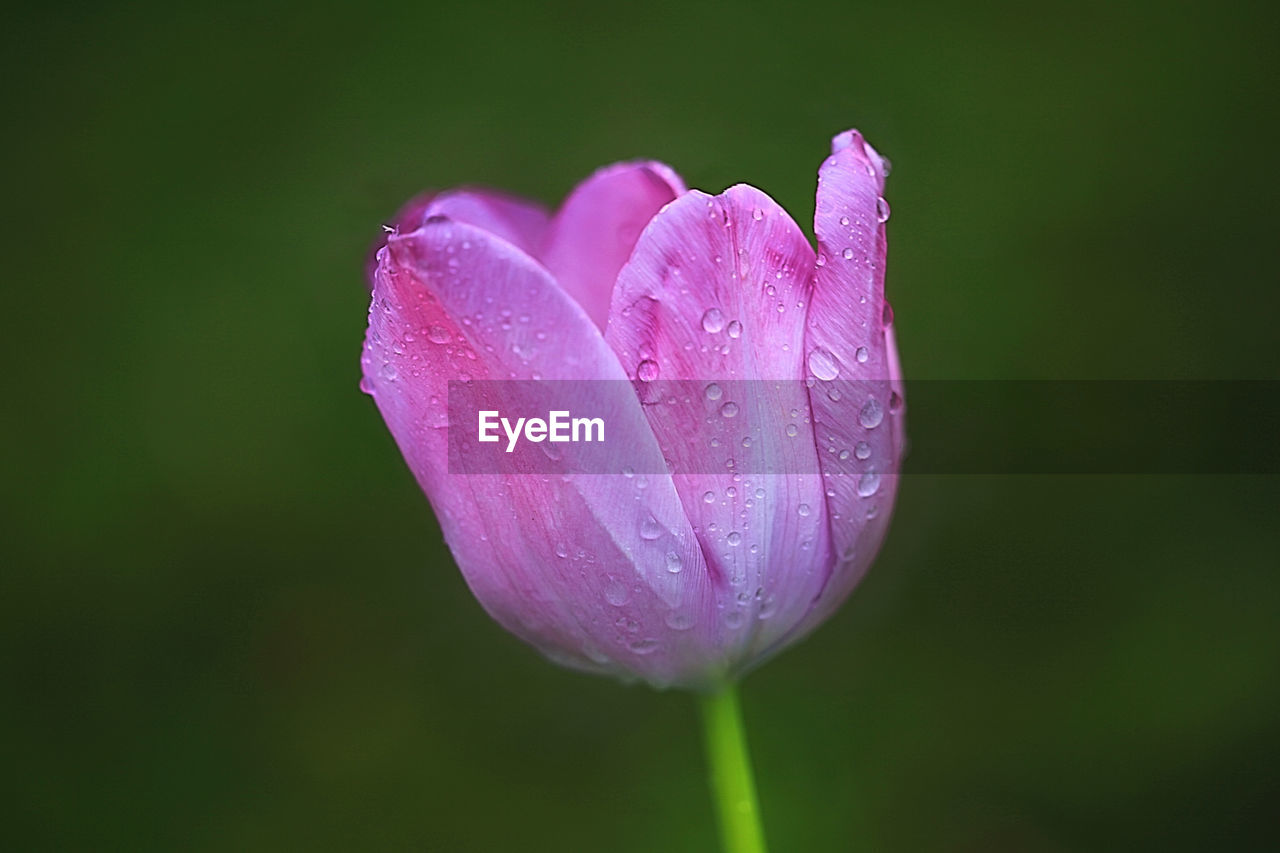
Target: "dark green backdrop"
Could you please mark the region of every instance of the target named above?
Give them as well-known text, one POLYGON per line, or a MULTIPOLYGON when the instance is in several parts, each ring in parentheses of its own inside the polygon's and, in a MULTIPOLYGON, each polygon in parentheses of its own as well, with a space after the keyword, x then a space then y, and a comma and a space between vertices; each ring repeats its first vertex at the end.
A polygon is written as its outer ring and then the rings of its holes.
MULTIPOLYGON (((905 368, 911 378, 1277 378, 1277 29, 1265 5, 1152 2, 1137 4, 774 3, 730 8, 589 3, 478 5, 145 4, 109 9, 33 3, 9 15, 3 33, 7 394, 1 437, 8 481, 0 623, 4 846, 16 850, 712 850, 716 840, 693 707, 687 695, 622 687, 556 669, 494 626, 466 592, 424 501, 369 399, 356 390, 367 299, 360 272, 367 247, 398 203, 425 186, 486 183, 552 202, 597 165, 638 155, 665 159, 707 191, 748 180, 810 222, 816 168, 834 131, 856 125, 892 160, 889 281, 905 368)), ((745 700, 768 830, 777 851, 1247 850, 1269 847, 1280 749, 1280 593, 1277 477, 916 476, 906 481, 889 539, 867 582, 828 626, 745 681, 745 700)), ((920 435, 946 428, 913 411, 920 435)))

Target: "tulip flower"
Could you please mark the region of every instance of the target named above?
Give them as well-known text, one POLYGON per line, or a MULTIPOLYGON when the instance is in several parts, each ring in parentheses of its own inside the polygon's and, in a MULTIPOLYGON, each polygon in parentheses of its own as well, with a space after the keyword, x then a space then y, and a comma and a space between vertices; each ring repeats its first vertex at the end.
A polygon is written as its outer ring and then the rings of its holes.
POLYGON ((363 381, 436 513, 445 539, 473 594, 495 620, 555 661, 577 669, 703 692, 727 844, 736 850, 762 849, 761 835, 738 815, 753 803, 732 683, 752 667, 811 632, 845 600, 872 562, 891 516, 904 442, 901 376, 884 284, 887 164, 855 130, 837 135, 819 171, 815 219, 816 251, 792 218, 764 192, 741 183, 716 196, 688 189, 670 167, 646 160, 605 167, 579 185, 552 216, 536 204, 486 190, 460 189, 420 197, 397 214, 375 256, 368 330, 362 355, 363 381), (493 388, 565 388, 564 410, 606 409, 614 432, 623 430, 628 464, 611 472, 457 471, 453 445, 475 434, 475 424, 450 423, 459 388, 489 382, 493 388), (654 391, 661 382, 692 392, 654 391))

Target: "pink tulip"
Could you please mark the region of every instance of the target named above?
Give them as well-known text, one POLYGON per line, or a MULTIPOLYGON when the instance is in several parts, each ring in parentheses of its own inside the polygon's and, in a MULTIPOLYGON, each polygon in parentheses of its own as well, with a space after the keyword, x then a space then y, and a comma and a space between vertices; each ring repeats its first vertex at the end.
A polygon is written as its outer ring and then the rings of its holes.
POLYGON ((836 609, 863 576, 883 539, 893 506, 904 441, 901 376, 884 289, 887 163, 854 130, 839 134, 819 172, 815 225, 817 254, 793 219, 761 190, 739 184, 716 196, 688 189, 670 168, 654 162, 627 162, 599 170, 576 188, 552 217, 535 204, 488 191, 455 189, 413 201, 399 214, 377 255, 361 386, 371 394, 419 483, 434 507, 446 540, 474 595, 499 623, 556 661, 578 669, 701 690, 732 679, 811 631, 836 609), (574 389, 605 379, 628 389, 615 414, 642 426, 627 437, 627 453, 649 468, 645 474, 450 473, 450 415, 449 382, 575 380, 574 389), (723 419, 702 415, 724 405, 718 386, 684 405, 642 405, 645 383, 657 380, 691 384, 743 383, 757 389, 734 404, 759 430, 753 452, 763 467, 745 474, 721 466, 723 419))

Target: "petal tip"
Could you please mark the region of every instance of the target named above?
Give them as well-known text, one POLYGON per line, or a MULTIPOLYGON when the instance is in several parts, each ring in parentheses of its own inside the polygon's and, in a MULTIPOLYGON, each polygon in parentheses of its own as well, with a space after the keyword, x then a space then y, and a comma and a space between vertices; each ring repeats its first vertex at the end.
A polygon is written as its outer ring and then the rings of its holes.
POLYGON ((832 156, 838 155, 841 151, 850 150, 855 157, 870 165, 881 180, 889 176, 891 165, 889 160, 878 153, 865 139, 858 129, 850 129, 838 134, 832 138, 831 148, 832 156))

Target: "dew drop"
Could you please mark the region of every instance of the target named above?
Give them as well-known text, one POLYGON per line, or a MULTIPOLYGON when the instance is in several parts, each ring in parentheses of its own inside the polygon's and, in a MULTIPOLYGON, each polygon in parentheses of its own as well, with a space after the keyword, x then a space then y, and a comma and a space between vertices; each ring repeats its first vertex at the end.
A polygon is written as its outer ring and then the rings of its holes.
POLYGON ((798 433, 798 427, 794 424, 788 424, 785 429, 786 434, 790 437, 795 437, 798 433))
POLYGON ((764 217, 764 213, 762 209, 757 207, 752 210, 752 215, 753 220, 757 221, 761 221, 764 217))
POLYGON ((871 446, 865 441, 859 441, 855 447, 855 455, 858 460, 864 460, 870 457, 871 453, 871 446))
POLYGON ((639 364, 637 368, 636 375, 639 380, 643 382, 652 382, 658 378, 660 371, 659 365, 653 359, 644 359, 639 364))
POLYGON ((738 414, 739 408, 737 404, 733 401, 729 401, 720 406, 720 413, 723 417, 728 418, 734 417, 738 414))
POLYGON ((858 419, 861 426, 867 429, 874 429, 883 421, 884 415, 884 410, 881 404, 874 398, 869 398, 859 412, 858 419))
POLYGON ((654 638, 640 638, 629 643, 628 648, 634 653, 640 655, 646 655, 652 653, 658 648, 660 644, 658 640, 654 638))
POLYGON ((842 257, 846 260, 852 260, 854 256, 854 252, 852 248, 845 248, 842 252, 842 257))
POLYGON ((890 208, 887 200, 883 197, 878 197, 876 202, 877 216, 879 222, 884 224, 890 217, 890 208))
POLYGON ((846 227, 850 225, 850 218, 847 216, 842 216, 839 221, 841 225, 846 227))
POLYGON ((726 541, 732 546, 737 546, 741 541, 741 534, 737 531, 732 531, 726 536, 726 541))
POLYGON ((702 316, 701 320, 702 328, 708 333, 719 333, 725 326, 723 314, 720 309, 714 307, 707 310, 702 316))
POLYGON ((818 379, 826 381, 835 379, 839 373, 839 367, 833 355, 822 347, 817 347, 810 351, 807 361, 809 369, 818 379))
POLYGON ((856 349, 855 354, 856 361, 859 363, 866 363, 869 358, 869 352, 866 346, 861 346, 856 349))
POLYGON ((723 392, 722 388, 717 383, 710 383, 705 387, 704 392, 707 400, 712 401, 721 399, 723 392))
POLYGON ((680 572, 683 567, 683 563, 682 559, 678 553, 673 550, 666 553, 666 567, 667 571, 674 574, 680 572))
POLYGON ((809 505, 805 503, 800 503, 797 509, 798 514, 802 517, 806 517, 810 515, 811 509, 809 505))
POLYGON ((665 618, 665 622, 671 630, 682 631, 687 630, 693 626, 694 622, 693 618, 690 614, 672 610, 665 618))
POLYGON ((662 535, 663 529, 654 516, 650 514, 641 522, 640 533, 641 538, 650 541, 657 539, 662 535))
POLYGON ((604 594, 607 602, 613 606, 623 606, 629 601, 629 593, 626 585, 620 582, 616 579, 611 578, 606 584, 604 594))
POLYGON ((864 474, 859 478, 856 489, 859 496, 864 498, 872 496, 878 491, 880 484, 880 475, 873 472, 869 472, 864 474))
POLYGON ((379 373, 386 381, 395 381, 398 377, 398 369, 392 362, 386 362, 381 366, 379 373))
POLYGON ((715 493, 709 490, 704 493, 703 497, 704 503, 711 504, 715 502, 715 493))
POLYGON ((727 328, 727 334, 732 339, 736 339, 740 337, 742 333, 742 324, 737 320, 733 320, 728 323, 727 328))

